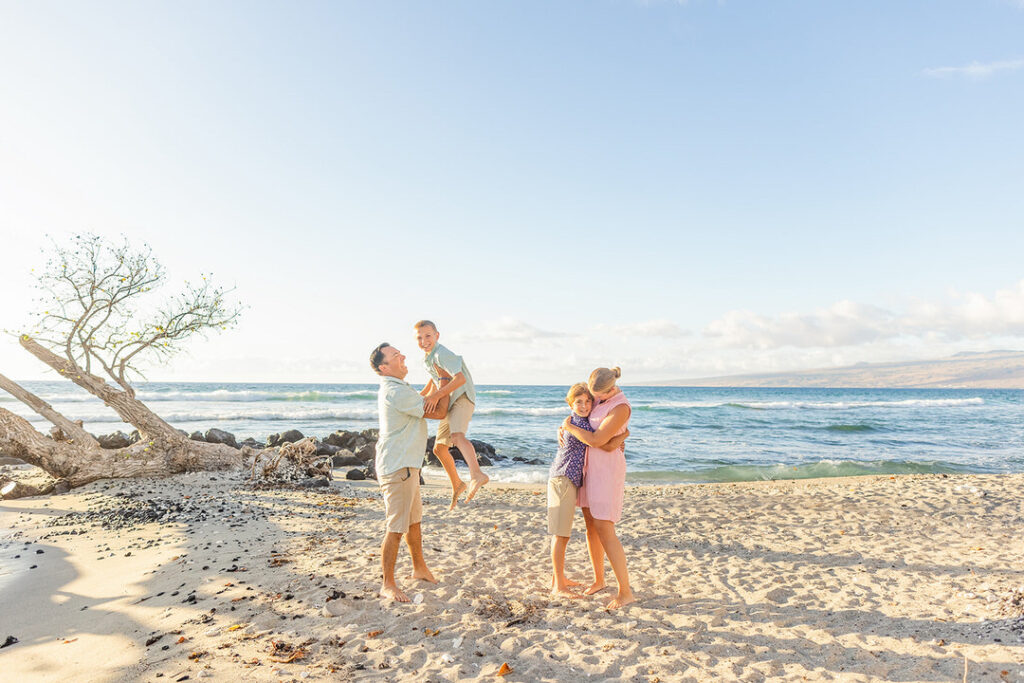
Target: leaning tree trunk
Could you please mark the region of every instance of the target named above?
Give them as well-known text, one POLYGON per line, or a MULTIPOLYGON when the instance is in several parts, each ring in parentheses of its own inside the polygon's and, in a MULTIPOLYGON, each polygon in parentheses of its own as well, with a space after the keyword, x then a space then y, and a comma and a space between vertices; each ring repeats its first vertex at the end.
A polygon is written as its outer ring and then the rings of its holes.
POLYGON ((227 445, 199 442, 183 439, 175 432, 176 439, 169 440, 162 437, 141 441, 126 448, 109 450, 76 442, 72 443, 54 441, 39 433, 23 418, 0 407, 0 448, 5 454, 39 467, 52 476, 65 481, 72 488, 100 479, 163 476, 189 471, 220 470, 241 467, 243 456, 239 451, 227 445))
POLYGON ((95 438, 83 428, 52 408, 50 404, 0 373, 0 389, 4 390, 31 408, 38 414, 46 419, 63 431, 68 440, 85 446, 98 447, 99 445, 95 438))
POLYGON ((138 429, 143 440, 158 438, 171 442, 188 442, 187 438, 153 412, 144 404, 123 391, 114 388, 101 378, 90 374, 68 359, 59 356, 44 347, 27 335, 21 335, 20 340, 21 345, 40 360, 74 383, 100 399, 108 406, 114 409, 124 422, 132 424, 138 429))

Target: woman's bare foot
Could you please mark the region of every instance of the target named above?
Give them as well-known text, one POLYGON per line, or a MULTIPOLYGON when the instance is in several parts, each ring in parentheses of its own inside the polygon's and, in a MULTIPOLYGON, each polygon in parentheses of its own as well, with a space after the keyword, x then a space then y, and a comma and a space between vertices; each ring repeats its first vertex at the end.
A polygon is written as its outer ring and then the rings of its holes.
POLYGON ((422 570, 416 570, 411 574, 409 578, 424 581, 431 583, 438 583, 437 579, 433 576, 429 569, 422 570))
POLYGON ((457 505, 459 497, 466 491, 467 487, 465 483, 460 480, 458 486, 453 490, 451 502, 449 510, 454 510, 457 505))
POLYGON ((635 598, 630 589, 624 592, 620 591, 606 606, 609 609, 616 609, 635 602, 635 598))
POLYGON ((380 596, 385 599, 389 599, 396 602, 407 603, 411 601, 408 597, 397 585, 391 586, 383 585, 380 590, 380 596))
POLYGON ((604 581, 598 581, 593 583, 588 587, 584 591, 584 595, 592 595, 597 593, 605 589, 606 585, 604 581))
POLYGON ((466 502, 470 502, 480 489, 489 482, 489 477, 486 475, 481 473, 480 478, 472 478, 468 493, 466 498, 466 502))

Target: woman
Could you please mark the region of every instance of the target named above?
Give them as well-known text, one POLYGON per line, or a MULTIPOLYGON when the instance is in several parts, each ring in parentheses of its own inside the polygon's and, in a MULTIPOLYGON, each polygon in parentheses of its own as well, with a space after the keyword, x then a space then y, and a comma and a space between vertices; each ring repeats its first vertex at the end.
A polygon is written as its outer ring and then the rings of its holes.
POLYGON ((589 416, 591 426, 597 430, 592 433, 573 425, 567 417, 563 429, 588 446, 583 484, 579 492, 579 504, 584 513, 588 549, 594 572, 594 582, 584 593, 590 595, 605 588, 603 556, 607 555, 617 582, 618 590, 616 597, 607 604, 608 608, 618 608, 636 601, 630 587, 624 550, 615 532, 615 524, 621 517, 623 502, 626 466, 623 447, 619 446, 613 450, 603 450, 615 436, 626 430, 631 414, 630 404, 615 382, 621 376, 621 370, 617 368, 598 368, 590 375, 588 386, 597 403, 589 416))

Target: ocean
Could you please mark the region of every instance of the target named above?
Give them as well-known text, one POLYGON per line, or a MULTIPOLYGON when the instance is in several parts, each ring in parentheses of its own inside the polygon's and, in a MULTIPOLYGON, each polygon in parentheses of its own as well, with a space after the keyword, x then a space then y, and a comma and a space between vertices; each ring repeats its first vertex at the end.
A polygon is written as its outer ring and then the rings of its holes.
MULTIPOLYGON (((876 474, 929 473, 995 473, 1024 472, 1024 391, 937 389, 807 389, 623 387, 634 408, 626 451, 629 483, 642 484, 685 482, 721 482, 876 474)), ((271 434, 292 428, 322 438, 335 430, 360 430, 377 426, 376 384, 231 384, 150 382, 137 385, 138 397, 173 425, 189 432, 217 427, 234 433, 239 440, 250 436, 263 441, 271 434)), ((477 408, 468 435, 492 444, 507 459, 486 470, 494 480, 510 482, 543 482, 556 447, 556 429, 569 410, 563 399, 567 386, 478 386, 477 408), (512 461, 513 456, 544 461, 545 465, 530 465, 512 461)), ((99 401, 67 381, 25 382, 25 386, 72 419, 82 419, 93 434, 132 430, 99 401)), ((29 419, 42 432, 50 425, 7 394, 0 395, 0 405, 29 419)), ((427 469, 427 476, 442 476, 441 470, 427 469)))

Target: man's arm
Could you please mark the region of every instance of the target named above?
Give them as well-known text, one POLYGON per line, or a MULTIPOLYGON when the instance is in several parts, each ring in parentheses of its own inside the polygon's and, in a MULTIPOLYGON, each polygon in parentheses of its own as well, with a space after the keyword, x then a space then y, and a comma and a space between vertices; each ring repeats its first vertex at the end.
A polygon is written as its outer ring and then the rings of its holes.
POLYGON ((389 396, 389 403, 399 412, 418 418, 423 418, 425 411, 425 403, 426 399, 421 397, 413 388, 404 388, 400 391, 393 391, 389 396))

